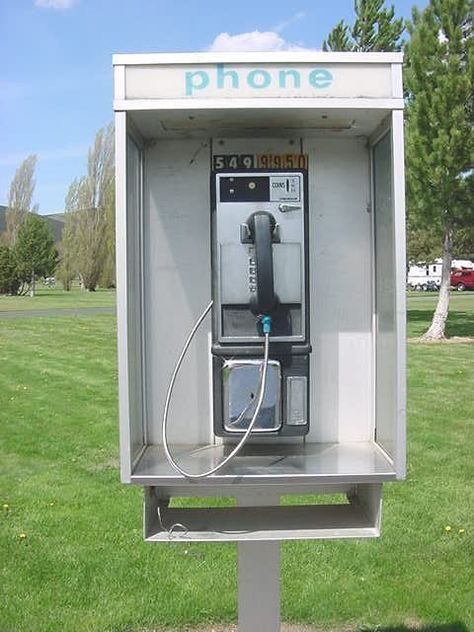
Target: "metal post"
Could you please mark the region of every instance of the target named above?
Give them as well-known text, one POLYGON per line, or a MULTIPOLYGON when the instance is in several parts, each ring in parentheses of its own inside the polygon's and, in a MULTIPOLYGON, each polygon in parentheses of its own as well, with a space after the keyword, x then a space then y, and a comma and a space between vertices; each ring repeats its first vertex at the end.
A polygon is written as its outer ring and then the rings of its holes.
MULTIPOLYGON (((238 542, 238 612, 239 632, 254 632, 258 630, 269 632, 280 632, 280 541, 260 542, 238 542)), ((279 505, 279 496, 260 495, 246 495, 239 499, 239 506, 250 506, 279 505)))

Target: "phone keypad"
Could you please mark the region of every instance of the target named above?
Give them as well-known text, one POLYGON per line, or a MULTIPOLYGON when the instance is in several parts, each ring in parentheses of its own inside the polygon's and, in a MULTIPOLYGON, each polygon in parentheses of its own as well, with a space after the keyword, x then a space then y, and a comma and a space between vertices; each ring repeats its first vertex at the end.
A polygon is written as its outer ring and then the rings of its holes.
POLYGON ((249 290, 251 293, 255 293, 257 288, 256 281, 256 274, 257 270, 256 268, 254 256, 250 255, 248 258, 248 274, 249 290))

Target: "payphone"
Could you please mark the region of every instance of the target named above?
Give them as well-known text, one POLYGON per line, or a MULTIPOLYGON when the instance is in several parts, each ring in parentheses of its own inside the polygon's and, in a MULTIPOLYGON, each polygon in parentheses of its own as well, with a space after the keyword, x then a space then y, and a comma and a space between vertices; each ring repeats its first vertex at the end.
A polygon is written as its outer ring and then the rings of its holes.
POLYGON ((213 381, 214 431, 217 436, 235 436, 248 428, 257 405, 257 394, 261 380, 264 334, 267 327, 270 335, 270 348, 265 391, 261 408, 253 429, 254 434, 277 437, 306 435, 309 427, 308 387, 309 383, 309 354, 308 245, 307 231, 308 216, 306 171, 288 171, 215 172, 211 179, 212 225, 213 357, 213 381))
POLYGON ((203 478, 219 471, 236 456, 247 442, 262 436, 273 439, 305 436, 309 429, 309 355, 311 351, 309 331, 308 246, 308 199, 306 170, 262 171, 217 171, 211 175, 211 248, 212 300, 196 322, 185 343, 172 375, 166 397, 162 422, 162 436, 165 453, 173 468, 188 478, 203 478), (212 307, 212 379, 214 432, 216 436, 238 439, 238 443, 220 463, 206 472, 191 474, 180 466, 170 452, 167 437, 167 420, 174 384, 188 348, 196 331, 212 307))
MULTIPOLYGON (((383 483, 405 477, 405 267, 402 56, 398 53, 279 53, 120 54, 114 58, 116 155, 117 278, 121 475, 124 482, 145 487, 145 540, 245 541, 374 537, 380 534, 383 483), (202 502, 173 504, 174 497, 233 497, 235 506, 202 502), (299 495, 346 494, 341 503, 299 502, 299 495), (293 497, 290 504, 279 502, 286 495, 293 497)), ((257 567, 272 567, 253 550, 249 552, 257 567)))

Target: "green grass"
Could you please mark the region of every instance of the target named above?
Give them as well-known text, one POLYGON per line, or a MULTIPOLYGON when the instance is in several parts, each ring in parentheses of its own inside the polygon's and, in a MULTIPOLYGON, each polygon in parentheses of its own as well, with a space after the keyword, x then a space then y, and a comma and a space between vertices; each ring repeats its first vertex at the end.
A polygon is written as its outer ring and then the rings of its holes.
POLYGON ((40 285, 38 289, 35 297, 25 296, 0 296, 0 312, 9 311, 41 310, 48 309, 69 308, 94 307, 111 307, 115 306, 115 290, 99 289, 95 292, 81 291, 79 287, 75 286, 70 292, 63 291, 60 287, 50 288, 46 288, 40 285))
MULTIPOLYGON (((91 317, 28 318, 0 321, 0 442, 2 446, 0 560, 0 632, 134 632, 172 626, 234 621, 236 617, 236 546, 231 544, 145 544, 142 540, 141 489, 119 484, 117 455, 118 449, 115 320, 110 314, 91 317)), ((410 344, 409 349, 409 476, 406 482, 386 486, 382 538, 368 541, 289 542, 282 545, 282 620, 314 623, 332 629, 348 625, 357 630, 410 632, 422 624, 424 632, 466 632, 474 626, 472 568, 474 556, 472 426, 474 406, 474 346, 467 344, 445 345, 410 344)), ((410 313, 424 311, 429 305, 410 303, 410 313)), ((471 312, 469 297, 462 307, 471 312)))
POLYGON ((471 345, 409 345, 408 478, 407 482, 386 485, 382 537, 372 541, 327 542, 315 545, 308 542, 285 545, 283 573, 285 618, 331 624, 353 622, 355 626, 382 629, 393 625, 396 629, 407 621, 418 621, 434 631, 437 625, 450 624, 447 630, 456 631, 455 624, 463 624, 468 631, 474 624, 472 571, 474 524, 472 514, 474 499, 473 489, 472 430, 474 407, 474 353, 471 345))
MULTIPOLYGON (((462 293, 452 292, 450 299, 450 311, 449 313, 446 332, 448 336, 474 337, 474 292, 468 292, 462 293)), ((438 293, 410 293, 407 299, 408 324, 407 333, 408 337, 419 337, 426 331, 431 323, 432 318, 436 305, 438 297, 438 293)))

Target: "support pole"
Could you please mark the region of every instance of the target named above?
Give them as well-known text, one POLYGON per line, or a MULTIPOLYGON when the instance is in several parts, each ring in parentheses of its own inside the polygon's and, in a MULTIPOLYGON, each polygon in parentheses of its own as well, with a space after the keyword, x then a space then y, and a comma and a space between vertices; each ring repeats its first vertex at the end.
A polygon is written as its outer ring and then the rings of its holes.
MULTIPOLYGON (((238 542, 238 612, 239 632, 280 632, 280 541, 257 541, 255 542, 238 542)), ((279 505, 279 496, 264 497, 263 495, 247 495, 239 499, 239 505, 248 506, 279 505)))

